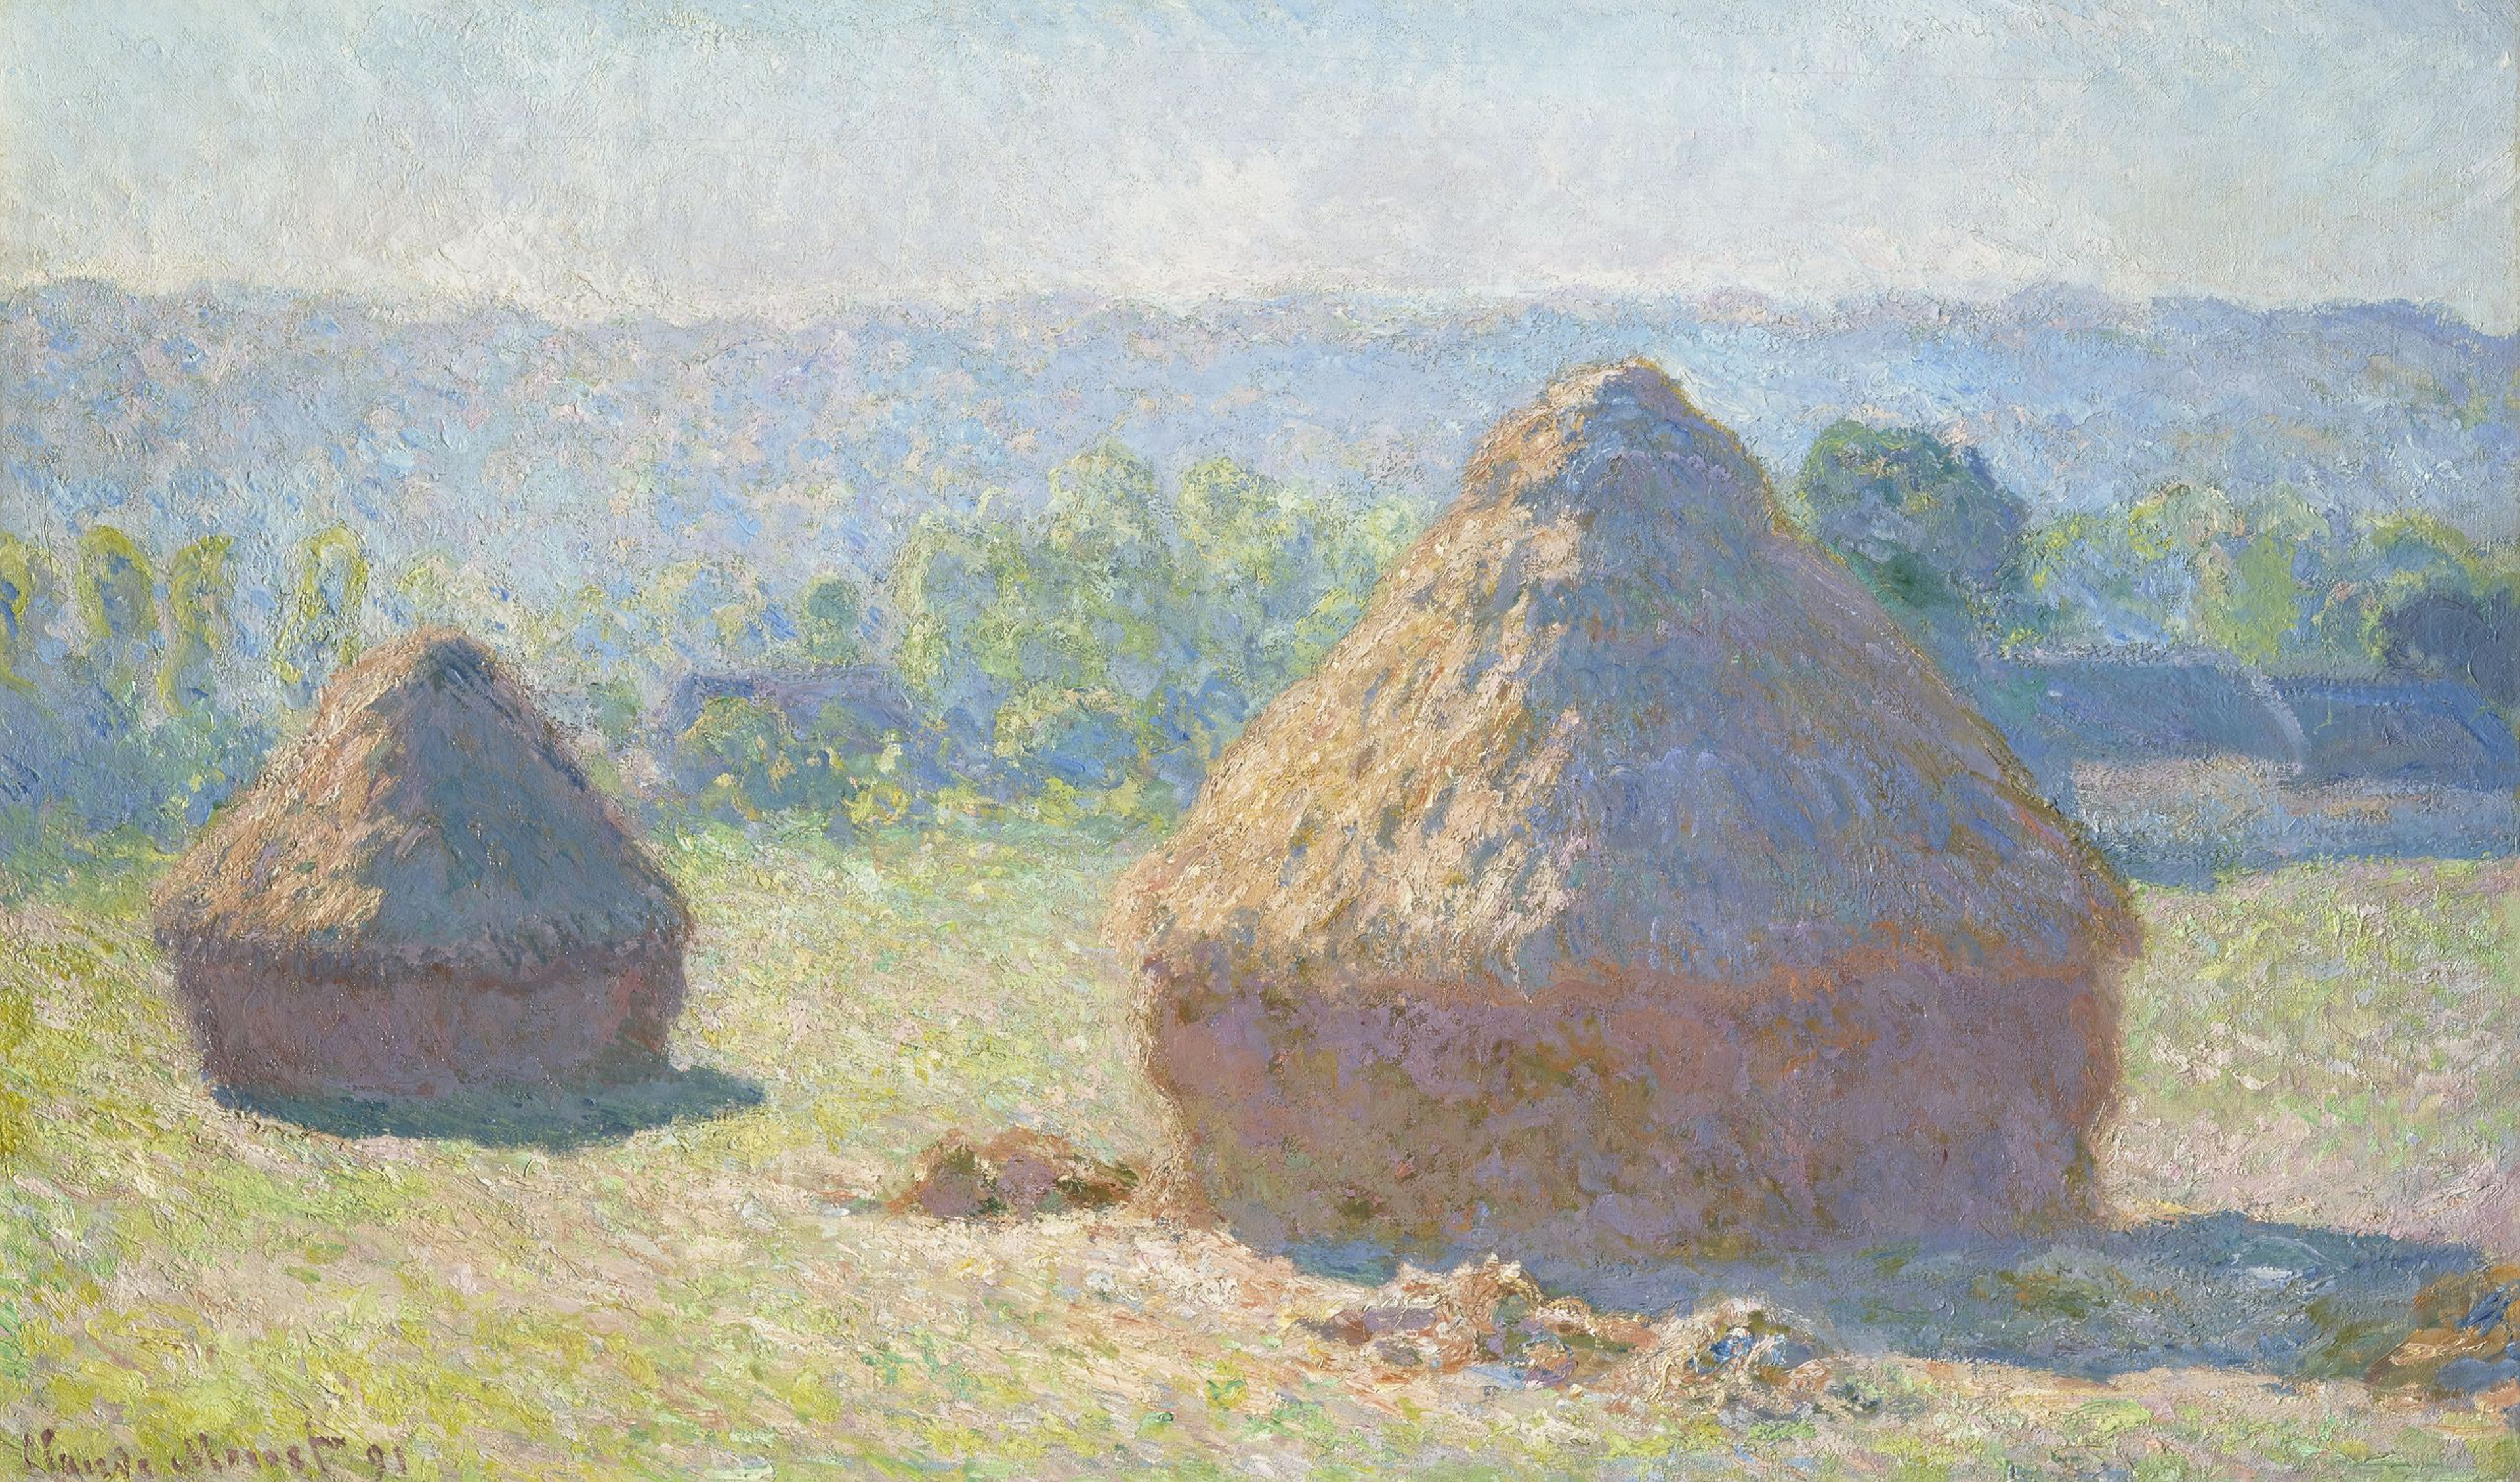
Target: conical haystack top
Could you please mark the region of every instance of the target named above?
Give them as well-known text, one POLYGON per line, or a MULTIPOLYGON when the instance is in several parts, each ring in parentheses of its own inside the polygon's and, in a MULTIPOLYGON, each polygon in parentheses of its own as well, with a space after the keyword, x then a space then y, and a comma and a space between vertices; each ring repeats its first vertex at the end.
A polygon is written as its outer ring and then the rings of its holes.
POLYGON ((159 888, 157 927, 161 943, 188 956, 292 965, 302 970, 358 976, 435 967, 511 977, 532 974, 572 955, 679 945, 689 921, 677 892, 605 795, 596 790, 534 703, 479 643, 456 630, 424 630, 370 651, 327 686, 309 732, 206 830, 159 888))
POLYGON ((1173 840, 1122 882, 1110 935, 1134 965, 1282 984, 1491 982, 1537 991, 1568 977, 1645 970, 1724 982, 1868 955, 2069 968, 2124 947, 2134 930, 2120 884, 2041 797, 1993 730, 1960 699, 1841 565, 1781 523, 1765 477, 1738 443, 1651 364, 1631 362, 1573 374, 1491 433, 1468 468, 1462 496, 1406 556, 1322 668, 1263 711, 1222 760, 1173 840))

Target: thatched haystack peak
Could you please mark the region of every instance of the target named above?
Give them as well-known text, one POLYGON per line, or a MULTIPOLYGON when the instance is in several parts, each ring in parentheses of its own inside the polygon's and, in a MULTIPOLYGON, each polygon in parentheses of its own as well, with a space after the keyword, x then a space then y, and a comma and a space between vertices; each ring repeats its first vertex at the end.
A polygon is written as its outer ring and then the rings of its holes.
POLYGON ((1387 577, 1367 615, 1319 669, 1258 717, 1216 770, 1182 831, 1124 883, 1111 931, 1136 960, 1222 954, 1236 976, 1326 984, 1383 975, 1540 988, 1590 963, 1733 979, 1865 951, 2067 965, 2123 940, 2130 927, 2120 887, 2085 843, 2035 792, 1998 735, 1956 695, 1839 564, 1782 523, 1764 475, 1738 443, 1649 363, 1634 361, 1574 374, 1492 432, 1468 467, 1462 496, 1387 577))
POLYGON ((1741 537, 1774 531, 1778 516, 1764 476, 1732 432, 1704 417, 1675 381, 1647 360, 1634 359, 1576 372, 1552 384, 1537 403, 1509 416, 1483 440, 1469 467, 1461 505, 1470 508, 1512 500, 1538 512, 1581 511, 1596 520, 1609 516, 1614 528, 1598 532, 1635 558, 1684 557, 1688 548, 1712 559, 1737 547, 1741 537), (1694 475, 1686 506, 1672 507, 1659 498, 1651 470, 1656 462, 1679 462, 1694 475))
POLYGON ((483 645, 457 630, 429 628, 371 651, 328 685, 308 732, 212 825, 160 886, 157 923, 161 942, 189 960, 267 965, 329 977, 376 980, 426 968, 517 981, 564 962, 679 947, 690 922, 677 891, 526 695, 483 645))

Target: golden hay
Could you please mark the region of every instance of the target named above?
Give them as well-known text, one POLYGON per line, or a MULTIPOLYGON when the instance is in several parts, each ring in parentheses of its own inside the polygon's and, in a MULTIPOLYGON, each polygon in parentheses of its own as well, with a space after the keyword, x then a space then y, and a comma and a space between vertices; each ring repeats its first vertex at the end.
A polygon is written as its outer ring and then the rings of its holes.
POLYGON ((310 731, 209 827, 159 887, 156 918, 213 1079, 282 1093, 436 1094, 459 1085, 538 1082, 652 1066, 660 1058, 683 994, 681 950, 690 922, 675 889, 528 698, 478 643, 453 630, 428 630, 373 651, 328 685, 310 731))
POLYGON ((2120 883, 2032 787, 2001 740, 1947 685, 1841 565, 1781 524, 1763 473, 1654 367, 1635 362, 1574 375, 1492 433, 1468 468, 1462 496, 1413 549, 1321 669, 1261 713, 1227 753, 1174 838, 1122 881, 1107 931, 1143 983, 1137 1022, 1146 1064, 1177 1119, 1172 1174, 1249 1237, 1272 1243, 1368 1236, 1400 1244, 1596 1259, 1673 1249, 1714 1238, 1784 1239, 1993 1226, 2086 1212, 2088 1146, 2116 1084, 2116 974, 2137 934, 2120 883))

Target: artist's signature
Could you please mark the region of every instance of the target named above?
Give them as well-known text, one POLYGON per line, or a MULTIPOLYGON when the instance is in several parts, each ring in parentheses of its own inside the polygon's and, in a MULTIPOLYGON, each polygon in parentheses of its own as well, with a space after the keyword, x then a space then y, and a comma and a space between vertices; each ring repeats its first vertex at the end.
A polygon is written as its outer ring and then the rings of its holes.
POLYGON ((53 1426, 18 1436, 20 1457, 25 1475, 96 1478, 204 1476, 237 1479, 282 1476, 383 1478, 410 1474, 399 1443, 370 1443, 356 1449, 349 1438, 322 1433, 308 1422, 301 1438, 278 1444, 267 1438, 252 1444, 217 1439, 203 1432, 185 1438, 177 1449, 150 1454, 119 1444, 101 1450, 68 1440, 53 1426))

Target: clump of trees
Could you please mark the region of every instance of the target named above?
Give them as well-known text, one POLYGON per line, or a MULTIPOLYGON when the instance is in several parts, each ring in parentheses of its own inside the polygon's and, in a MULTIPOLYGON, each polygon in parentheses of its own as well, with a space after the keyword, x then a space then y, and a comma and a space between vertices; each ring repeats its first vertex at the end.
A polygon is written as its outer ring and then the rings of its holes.
POLYGON ((2288 487, 2240 496, 2194 482, 2170 482, 2106 508, 2033 520, 2025 501, 2001 485, 1974 453, 1922 429, 1840 422, 1817 439, 1795 484, 1793 504, 1815 537, 1839 555, 1930 652, 1950 664, 1989 651, 2138 645, 2212 649, 2272 672, 2451 677, 2467 681, 2506 710, 2520 701, 2520 550, 2481 544, 2438 520, 2412 515, 2360 519, 2318 508, 2288 487))
POLYGON ((911 776, 905 764, 906 739, 897 732, 872 737, 840 717, 827 714, 798 727, 778 707, 744 697, 725 696, 709 699, 676 743, 694 803, 703 814, 753 822, 775 814, 801 811, 821 816, 828 833, 843 838, 910 817, 920 804, 910 789, 911 776))
POLYGON ((123 530, 101 522, 57 548, 0 535, 0 857, 35 858, 43 841, 128 834, 164 845, 207 815, 339 669, 379 633, 427 621, 462 621, 515 654, 555 715, 596 741, 598 776, 734 822, 807 814, 847 834, 937 806, 1155 818, 1184 801, 1217 751, 1262 703, 1306 670, 1352 625, 1381 568, 1416 527, 1406 506, 1290 484, 1218 457, 1165 479, 1132 450, 1108 444, 1058 468, 1039 508, 927 518, 876 578, 831 569, 780 591, 742 560, 702 557, 595 581, 543 603, 520 600, 499 573, 427 555, 380 577, 355 530, 339 524, 310 533, 244 603, 234 541, 210 534, 158 558, 123 530), (680 691, 692 675, 810 676, 843 671, 868 676, 861 697, 803 711, 749 695, 718 695, 684 710, 680 691))
POLYGON ((1376 576, 1413 531, 1416 519, 1400 505, 1350 500, 1272 479, 1220 458, 1193 465, 1167 488, 1146 462, 1124 449, 1104 446, 1069 463, 1053 477, 1047 509, 1022 519, 928 519, 914 535, 887 583, 887 601, 901 633, 896 661, 906 686, 942 731, 975 743, 965 772, 994 777, 999 786, 1065 798, 1098 791, 1122 813, 1174 807, 1256 708, 1313 666, 1360 613, 1376 576))
POLYGON ((2509 546, 2483 547, 2438 521, 2409 517, 2389 520, 2376 529, 2362 580, 2372 596, 2363 632, 2370 647, 2392 669, 2466 681, 2507 713, 2520 713, 2520 559, 2509 546))
POLYGON ((2026 503, 1996 480, 1974 450, 1955 447, 1921 428, 1878 428, 1842 421, 1823 430, 1807 456, 1789 503, 1821 543, 1837 553, 1931 652, 1957 652, 2014 618, 2020 607, 2015 578, 2029 513, 2026 503))
POLYGON ((331 674, 356 657, 361 645, 361 617, 366 602, 369 569, 363 547, 353 532, 338 524, 315 534, 302 546, 284 622, 272 654, 273 667, 286 688, 290 703, 301 707, 310 703, 331 674))
MULTIPOLYGON (((236 616, 237 587, 231 537, 211 534, 179 546, 160 561, 118 526, 99 523, 79 534, 65 569, 47 549, 16 535, 0 535, 0 852, 21 861, 65 859, 103 840, 165 843, 204 819, 248 772, 273 737, 270 691, 298 677, 280 656, 268 682, 250 674, 236 616)), ((353 571, 350 584, 315 591, 300 611, 354 632, 365 566, 354 536, 338 528, 316 535, 296 554, 301 565, 353 571)))

